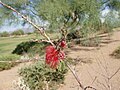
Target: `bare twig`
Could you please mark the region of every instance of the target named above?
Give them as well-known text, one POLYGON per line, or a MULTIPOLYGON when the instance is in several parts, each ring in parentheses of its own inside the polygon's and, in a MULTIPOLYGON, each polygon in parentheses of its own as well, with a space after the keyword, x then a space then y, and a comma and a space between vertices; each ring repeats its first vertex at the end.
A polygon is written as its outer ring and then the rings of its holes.
POLYGON ((78 76, 75 71, 75 69, 74 71, 68 63, 66 63, 67 66, 72 73, 79 84, 79 86, 82 88, 80 89, 85 90, 90 89, 97 90, 91 86, 88 86, 84 87, 80 81, 79 77, 78 76))
POLYGON ((80 87, 84 90, 84 88, 79 79, 76 73, 67 62, 66 64, 67 66, 70 70, 79 84, 80 87))

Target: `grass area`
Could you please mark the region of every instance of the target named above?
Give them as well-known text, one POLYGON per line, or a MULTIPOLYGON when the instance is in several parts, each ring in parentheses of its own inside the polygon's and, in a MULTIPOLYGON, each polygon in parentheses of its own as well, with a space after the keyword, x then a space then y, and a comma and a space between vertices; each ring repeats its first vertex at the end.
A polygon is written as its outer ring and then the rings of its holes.
POLYGON ((35 36, 33 35, 27 35, 29 36, 15 37, 0 37, 0 55, 9 54, 12 52, 12 49, 13 51, 16 46, 17 45, 22 42, 25 41, 27 41, 33 38, 35 38, 35 36))
POLYGON ((14 62, 16 59, 17 61, 20 57, 20 56, 13 54, 11 54, 11 53, 19 43, 30 40, 30 39, 35 38, 35 37, 34 33, 33 35, 24 36, 12 37, 0 37, 0 61, 14 61, 10 62, 0 62, 0 71, 10 69, 12 67, 13 67, 19 63, 17 63, 14 62))
MULTIPOLYGON (((0 37, 0 61, 13 61, 12 63, 8 62, 0 62, 0 71, 4 70, 9 69, 17 64, 16 62, 15 64, 14 60, 18 60, 20 57, 20 56, 13 54, 10 53, 16 48, 16 46, 22 42, 24 42, 28 41, 32 39, 36 39, 37 38, 38 39, 39 37, 39 39, 43 37, 41 36, 38 34, 39 35, 34 34, 30 34, 30 35, 19 36, 13 37, 0 37)), ((58 37, 59 34, 53 33, 55 34, 50 35, 52 34, 48 34, 51 38, 55 38, 58 37)))
MULTIPOLYGON (((42 36, 34 34, 30 34, 32 35, 21 36, 13 37, 0 37, 0 55, 9 54, 14 50, 16 46, 22 42, 31 40, 32 39, 38 38, 42 38, 42 36)), ((59 34, 53 33, 55 34, 50 35, 52 34, 48 34, 51 38, 55 38, 61 36, 59 34)))

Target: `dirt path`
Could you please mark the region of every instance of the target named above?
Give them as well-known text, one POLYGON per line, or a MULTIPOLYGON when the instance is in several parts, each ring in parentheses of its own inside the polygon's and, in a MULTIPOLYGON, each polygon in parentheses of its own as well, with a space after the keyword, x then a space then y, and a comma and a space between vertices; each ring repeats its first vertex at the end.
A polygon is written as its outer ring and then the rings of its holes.
MULTIPOLYGON (((119 59, 115 59, 108 55, 111 54, 119 45, 120 47, 120 31, 118 32, 114 32, 113 36, 111 38, 112 42, 108 44, 102 43, 101 46, 103 47, 96 47, 98 48, 93 47, 85 48, 86 47, 76 46, 72 47, 72 49, 68 54, 70 57, 75 58, 80 58, 80 62, 81 61, 78 65, 76 65, 75 69, 80 79, 82 84, 85 86, 89 85, 94 87, 98 90, 120 90, 120 71, 116 74, 114 76, 113 74, 117 71, 120 66, 120 61, 119 59), (113 75, 113 78, 112 76, 113 75)), ((62 86, 58 89, 61 90, 81 90, 78 85, 78 84, 71 73, 72 72, 68 72, 68 73, 65 80, 65 85, 62 86)), ((89 90, 94 90, 92 89, 86 89, 89 90)))
POLYGON ((9 70, 1 71, 0 74, 0 90, 16 90, 12 88, 14 87, 13 84, 14 86, 13 82, 18 79, 19 75, 18 77, 18 70, 22 67, 29 64, 30 63, 24 64, 26 63, 21 63, 23 64, 18 64, 20 65, 16 66, 9 70))

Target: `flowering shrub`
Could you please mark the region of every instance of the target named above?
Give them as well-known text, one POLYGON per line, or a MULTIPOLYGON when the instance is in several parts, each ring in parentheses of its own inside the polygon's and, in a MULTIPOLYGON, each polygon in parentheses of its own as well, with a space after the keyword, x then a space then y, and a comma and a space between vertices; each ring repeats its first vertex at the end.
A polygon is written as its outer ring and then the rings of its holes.
POLYGON ((48 85, 49 89, 50 90, 56 90, 58 88, 59 84, 63 83, 64 79, 65 79, 65 75, 67 71, 67 68, 66 68, 64 63, 62 62, 60 63, 57 69, 53 69, 49 68, 45 63, 44 65, 44 61, 38 61, 38 62, 28 67, 22 68, 19 73, 20 75, 20 77, 21 75, 23 79, 25 84, 31 89, 29 90, 46 90, 46 85, 48 85))
POLYGON ((60 47, 65 48, 66 46, 66 41, 64 40, 62 40, 59 44, 60 47))
POLYGON ((64 60, 65 56, 65 54, 61 49, 61 48, 65 48, 66 47, 66 43, 65 40, 60 40, 62 41, 58 42, 58 46, 56 46, 56 47, 51 45, 46 47, 46 59, 45 57, 46 61, 46 65, 47 64, 52 68, 57 68, 58 65, 61 60, 64 60))

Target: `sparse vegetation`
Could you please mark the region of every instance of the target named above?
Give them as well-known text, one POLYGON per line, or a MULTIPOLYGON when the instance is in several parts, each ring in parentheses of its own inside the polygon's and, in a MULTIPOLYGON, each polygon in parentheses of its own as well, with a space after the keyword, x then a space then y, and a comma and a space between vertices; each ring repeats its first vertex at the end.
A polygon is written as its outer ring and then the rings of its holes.
POLYGON ((13 54, 15 55, 11 54, 8 54, 10 55, 4 55, 0 56, 0 71, 10 69, 10 68, 16 66, 14 65, 18 65, 17 64, 15 61, 21 58, 20 57, 20 56, 13 54))
POLYGON ((114 51, 112 51, 114 52, 110 55, 118 59, 120 59, 120 46, 114 51))

